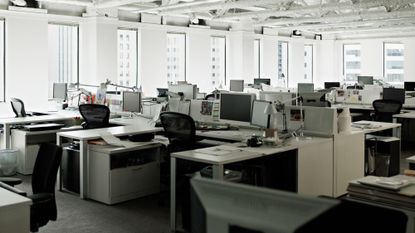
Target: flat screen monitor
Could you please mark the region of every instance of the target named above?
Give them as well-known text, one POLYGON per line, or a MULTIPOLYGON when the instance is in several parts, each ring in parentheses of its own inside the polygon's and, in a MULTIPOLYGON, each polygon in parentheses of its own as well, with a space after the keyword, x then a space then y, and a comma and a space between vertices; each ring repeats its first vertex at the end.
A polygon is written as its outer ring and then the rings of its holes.
POLYGON ((230 123, 239 124, 249 125, 251 121, 251 114, 253 101, 256 99, 256 95, 247 93, 220 93, 220 120, 230 123))
POLYGON ((244 80, 230 80, 230 91, 239 92, 243 92, 244 88, 244 80))
POLYGON ((141 112, 141 92, 132 92, 124 91, 123 94, 123 111, 130 112, 141 112))
POLYGON ((53 83, 53 99, 66 100, 67 96, 67 83, 53 83))
POLYGON ((257 85, 265 84, 267 85, 271 85, 271 79, 254 79, 254 84, 257 85))
POLYGON ((168 88, 157 88, 158 96, 156 97, 166 97, 169 95, 167 94, 168 88))
POLYGON ((300 93, 307 93, 314 92, 314 84, 312 83, 298 83, 297 88, 297 92, 300 93))
POLYGON ((358 77, 358 82, 359 84, 368 85, 372 85, 374 84, 373 80, 373 76, 358 76, 357 79, 358 77))
POLYGON ((325 89, 329 89, 334 87, 335 88, 340 87, 340 82, 324 82, 324 87, 325 89))
POLYGON ((404 82, 404 87, 405 91, 415 91, 415 82, 404 82))
POLYGON ((401 104, 404 104, 405 100, 405 89, 395 88, 383 88, 383 99, 388 99, 397 100, 403 103, 401 104))
POLYGON ((409 217, 401 210, 355 201, 314 197, 273 189, 268 189, 250 185, 214 180, 197 176, 191 180, 191 189, 190 196, 192 223, 190 232, 195 233, 273 233, 348 232, 405 232, 409 217))
POLYGON ((255 100, 253 103, 252 114, 251 121, 251 125, 257 126, 263 128, 269 128, 270 120, 270 115, 264 113, 266 109, 272 102, 268 101, 259 100, 255 100))
POLYGON ((171 84, 173 85, 169 85, 168 91, 175 93, 183 93, 184 99, 188 100, 195 99, 196 99, 197 93, 197 85, 187 84, 171 84))

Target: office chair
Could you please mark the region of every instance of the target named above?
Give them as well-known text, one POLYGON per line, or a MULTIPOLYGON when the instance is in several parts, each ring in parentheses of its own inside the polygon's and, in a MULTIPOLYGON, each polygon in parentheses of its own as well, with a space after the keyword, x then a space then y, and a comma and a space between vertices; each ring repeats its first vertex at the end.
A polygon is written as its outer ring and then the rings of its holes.
MULTIPOLYGON (((62 148, 52 143, 42 143, 40 146, 35 163, 32 178, 32 188, 33 194, 28 196, 32 201, 30 217, 30 228, 31 232, 37 232, 39 228, 47 224, 49 220, 55 221, 57 218, 57 210, 55 196, 55 185, 57 176, 57 172, 62 158, 62 148)), ((7 185, 5 181, 1 186, 19 194, 23 195, 26 193, 7 185)))
POLYGON ((215 94, 211 93, 213 94, 209 94, 205 96, 204 100, 215 100, 216 98, 215 99, 215 94))
POLYGON ((388 122, 392 122, 393 118, 392 116, 395 114, 399 114, 401 110, 402 106, 402 104, 400 101, 387 99, 379 99, 374 101, 373 102, 372 104, 375 111, 374 115, 372 115, 372 119, 375 121, 388 122))
POLYGON ((79 105, 79 111, 85 121, 81 124, 84 129, 89 129, 107 127, 109 126, 110 109, 106 106, 105 105, 93 104, 81 104, 83 105, 79 105))
POLYGON ((11 98, 11 100, 10 100, 13 111, 16 115, 16 117, 26 117, 28 115, 25 110, 24 104, 22 100, 17 98, 11 98))

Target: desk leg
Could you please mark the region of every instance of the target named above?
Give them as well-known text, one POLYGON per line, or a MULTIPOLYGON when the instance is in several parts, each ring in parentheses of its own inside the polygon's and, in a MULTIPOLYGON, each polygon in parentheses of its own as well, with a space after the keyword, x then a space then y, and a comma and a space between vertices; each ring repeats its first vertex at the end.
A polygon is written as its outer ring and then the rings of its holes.
POLYGON ((4 124, 3 129, 3 141, 4 143, 1 148, 3 149, 7 149, 10 148, 10 142, 11 138, 10 131, 10 125, 8 124, 4 124))
MULTIPOLYGON (((62 162, 61 162, 58 170, 57 177, 57 184, 60 192, 61 190, 62 192, 62 179, 61 175, 62 167, 62 162)), ((58 135, 57 134, 56 143, 58 146, 62 146, 61 137, 58 135)))
POLYGON ((170 173, 171 171, 170 178, 170 186, 171 184, 170 191, 170 228, 171 232, 175 232, 176 228, 176 158, 172 157, 169 159, 171 160, 170 163, 171 168, 170 173))
POLYGON ((219 180, 223 180, 224 178, 224 166, 222 165, 213 165, 213 179, 219 180))
POLYGON ((82 199, 86 198, 87 194, 86 192, 87 188, 87 179, 88 179, 86 171, 87 167, 86 156, 87 158, 87 141, 83 140, 81 140, 80 143, 80 196, 82 199))

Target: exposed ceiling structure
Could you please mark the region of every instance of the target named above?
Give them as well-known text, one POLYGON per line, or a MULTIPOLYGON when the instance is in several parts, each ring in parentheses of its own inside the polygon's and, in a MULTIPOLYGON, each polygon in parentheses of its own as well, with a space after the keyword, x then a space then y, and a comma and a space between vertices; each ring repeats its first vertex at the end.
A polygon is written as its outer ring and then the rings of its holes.
POLYGON ((299 30, 303 32, 326 35, 332 35, 344 33, 353 34, 376 32, 410 31, 415 29, 415 0, 160 0, 156 1, 152 0, 35 0, 41 3, 49 3, 80 6, 90 9, 102 10, 115 8, 121 11, 137 14, 144 13, 158 14, 164 16, 183 16, 193 20, 202 19, 209 22, 221 22, 231 25, 240 24, 253 27, 268 27, 283 31, 299 30))

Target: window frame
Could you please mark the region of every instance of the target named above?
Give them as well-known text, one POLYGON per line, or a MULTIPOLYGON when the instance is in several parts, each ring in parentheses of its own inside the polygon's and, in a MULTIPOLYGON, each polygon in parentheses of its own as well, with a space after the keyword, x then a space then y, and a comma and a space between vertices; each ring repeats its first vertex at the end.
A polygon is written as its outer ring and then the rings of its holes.
POLYGON ((384 41, 382 46, 383 52, 383 77, 385 82, 390 83, 396 85, 403 85, 405 81, 405 48, 404 43, 400 42, 392 41, 384 41), (403 71, 402 76, 403 74, 403 78, 402 82, 392 82, 388 81, 386 71, 387 66, 386 65, 386 46, 387 44, 396 45, 402 45, 403 49, 402 47, 403 55, 402 54, 403 59, 403 65, 402 69, 403 71))
MULTIPOLYGON (((117 35, 119 30, 124 30, 133 31, 135 32, 136 40, 135 45, 136 43, 136 48, 134 52, 135 52, 136 64, 135 71, 136 75, 134 82, 135 80, 135 85, 132 86, 137 87, 137 88, 141 86, 141 79, 139 79, 139 68, 138 70, 139 64, 139 29, 137 28, 122 27, 118 27, 117 30, 117 35)), ((117 73, 119 76, 119 63, 117 66, 117 73)), ((119 43, 117 47, 117 53, 119 48, 119 43)), ((119 54, 117 54, 118 59, 116 60, 120 59, 119 56, 119 54)), ((117 44, 119 39, 118 36, 117 37, 117 44)), ((130 41, 130 38, 128 37, 127 36, 128 40, 130 41)), ((117 82, 119 81, 118 79, 117 82)))
MULTIPOLYGON (((225 40, 224 47, 224 59, 223 63, 224 67, 224 79, 223 77, 224 83, 221 85, 226 86, 227 80, 227 58, 226 60, 227 54, 227 37, 225 36, 216 35, 212 35, 210 36, 211 40, 213 38, 220 38, 225 40)), ((212 59, 211 59, 210 58, 211 62, 212 62, 212 59)), ((211 48, 212 50, 212 47, 211 48)), ((211 52, 212 54, 212 51, 211 52)), ((211 57, 212 58, 212 55, 211 57)))
POLYGON ((342 59, 343 75, 344 79, 342 80, 344 83, 348 83, 357 82, 357 76, 361 75, 361 44, 359 43, 345 43, 343 44, 342 45, 342 59), (360 51, 359 63, 360 65, 360 73, 356 76, 356 80, 352 81, 346 80, 346 55, 346 51, 345 47, 351 45, 351 46, 355 45, 359 45, 360 47, 359 51, 360 51))
MULTIPOLYGON (((175 80, 176 84, 179 81, 186 81, 187 83, 187 45, 187 34, 186 32, 168 31, 167 30, 166 37, 170 34, 181 35, 185 36, 184 37, 184 71, 184 79, 182 80, 175 80)), ((168 83, 171 81, 167 80, 168 83)), ((167 75, 166 78, 168 79, 167 75)), ((167 56, 167 54, 165 55, 167 56)), ((166 58, 167 61, 167 57, 166 58)), ((167 39, 166 40, 167 42, 167 39)))
POLYGON ((310 46, 311 48, 311 83, 314 83, 314 44, 305 44, 304 47, 310 46))
MULTIPOLYGON (((283 40, 278 40, 277 45, 277 50, 279 54, 279 52, 278 47, 280 43, 282 44, 286 44, 287 50, 286 52, 287 56, 286 60, 287 66, 287 68, 285 76, 286 80, 285 81, 285 88, 288 88, 289 86, 289 65, 290 67, 289 58, 289 41, 283 40)), ((280 76, 279 69, 279 60, 277 65, 278 75, 277 80, 279 80, 280 76)), ((278 60, 278 57, 277 58, 278 60)))

